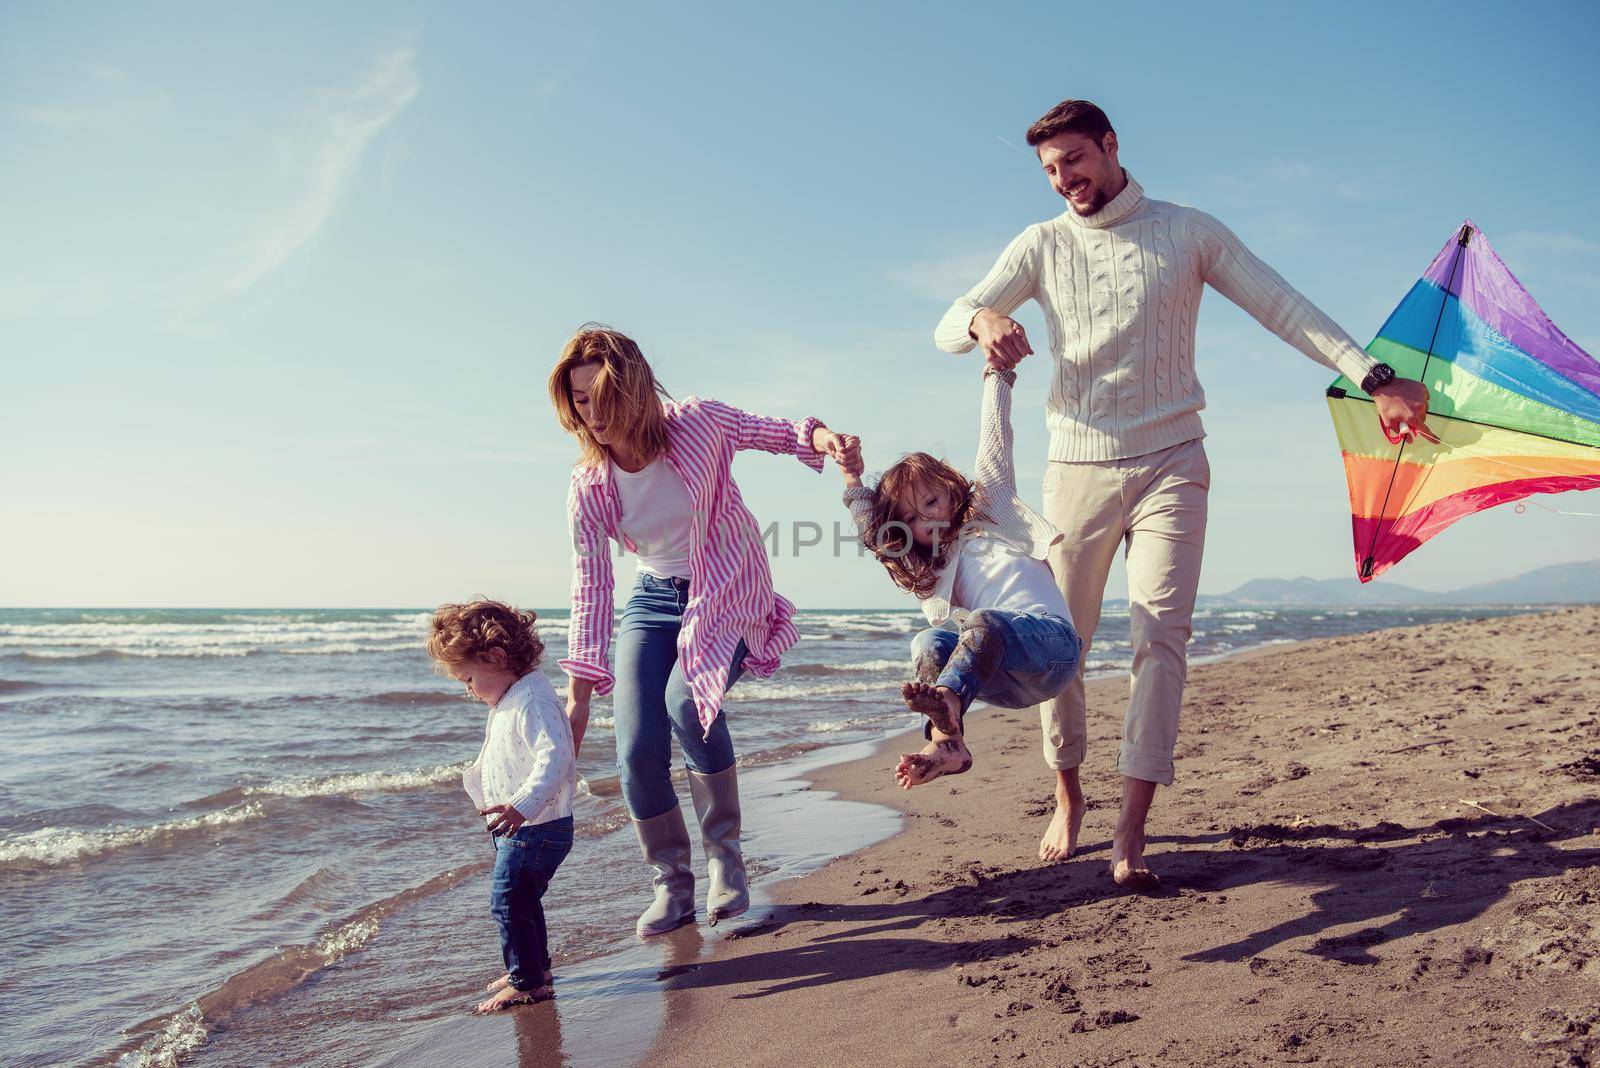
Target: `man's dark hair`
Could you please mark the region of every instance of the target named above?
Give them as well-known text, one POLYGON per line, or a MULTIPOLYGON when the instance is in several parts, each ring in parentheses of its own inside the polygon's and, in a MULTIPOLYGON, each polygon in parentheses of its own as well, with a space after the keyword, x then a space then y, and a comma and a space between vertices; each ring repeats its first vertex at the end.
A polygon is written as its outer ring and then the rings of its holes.
POLYGON ((1034 147, 1063 133, 1071 133, 1083 135, 1103 146, 1105 135, 1114 131, 1105 113, 1093 103, 1085 100, 1068 99, 1057 104, 1030 126, 1026 135, 1028 146, 1034 147))

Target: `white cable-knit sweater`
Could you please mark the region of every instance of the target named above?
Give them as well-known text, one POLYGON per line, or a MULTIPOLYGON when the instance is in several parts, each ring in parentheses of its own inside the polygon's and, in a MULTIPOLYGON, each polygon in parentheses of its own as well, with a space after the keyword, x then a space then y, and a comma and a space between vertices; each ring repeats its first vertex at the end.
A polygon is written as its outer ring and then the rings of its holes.
POLYGON ((987 307, 1008 315, 1030 297, 1044 310, 1056 372, 1047 408, 1051 460, 1071 462, 1111 460, 1141 455, 1205 436, 1199 414, 1206 400, 1195 373, 1194 334, 1203 285, 1209 284, 1307 357, 1360 382, 1376 362, 1348 334, 1251 252, 1220 221, 1197 209, 1148 198, 1130 176, 1125 189, 1093 215, 1081 217, 1069 209, 1055 219, 1032 225, 1011 243, 983 281, 952 305, 935 330, 935 342, 943 350, 961 354, 976 346, 968 330, 976 312, 987 307))

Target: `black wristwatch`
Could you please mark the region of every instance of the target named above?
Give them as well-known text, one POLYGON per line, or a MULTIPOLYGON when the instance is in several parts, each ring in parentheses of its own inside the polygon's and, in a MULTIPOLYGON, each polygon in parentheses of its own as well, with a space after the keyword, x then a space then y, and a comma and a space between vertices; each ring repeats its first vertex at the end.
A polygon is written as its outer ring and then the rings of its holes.
POLYGON ((1380 362, 1373 366, 1361 382, 1361 390, 1370 395, 1377 389, 1394 381, 1397 376, 1393 368, 1387 364, 1380 362))

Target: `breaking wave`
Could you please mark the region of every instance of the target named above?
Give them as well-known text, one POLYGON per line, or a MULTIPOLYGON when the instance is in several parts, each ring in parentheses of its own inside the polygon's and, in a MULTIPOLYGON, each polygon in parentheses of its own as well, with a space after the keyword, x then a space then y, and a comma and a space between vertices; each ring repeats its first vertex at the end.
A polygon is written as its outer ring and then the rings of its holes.
POLYGON ((415 901, 441 893, 483 870, 480 866, 449 870, 427 881, 359 909, 355 914, 326 926, 320 935, 307 944, 282 948, 224 981, 217 989, 199 997, 181 1011, 130 1030, 147 1035, 138 1047, 120 1058, 121 1068, 167 1068, 204 1043, 210 1029, 245 1008, 281 995, 358 951, 378 934, 383 918, 415 901))
POLYGON ((264 814, 260 803, 245 803, 211 813, 148 826, 100 831, 48 827, 24 834, 0 839, 0 870, 30 867, 49 867, 76 862, 108 852, 144 845, 193 833, 246 822, 260 817, 264 814))

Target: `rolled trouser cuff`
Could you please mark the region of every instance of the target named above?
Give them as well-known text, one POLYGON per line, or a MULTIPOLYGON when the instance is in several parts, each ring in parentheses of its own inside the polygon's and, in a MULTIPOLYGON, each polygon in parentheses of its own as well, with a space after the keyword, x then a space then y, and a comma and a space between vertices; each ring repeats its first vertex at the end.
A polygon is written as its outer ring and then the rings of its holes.
POLYGON ((1118 772, 1127 777, 1152 782, 1169 787, 1174 781, 1175 765, 1170 752, 1161 753, 1142 750, 1124 743, 1121 748, 1118 761, 1118 772))
POLYGON ((1080 766, 1086 758, 1087 736, 1082 696, 1081 676, 1074 680, 1062 694, 1039 705, 1043 757, 1047 766, 1055 770, 1068 770, 1080 766))
POLYGON ((1059 771, 1070 770, 1081 766, 1086 758, 1086 741, 1080 741, 1057 746, 1053 745, 1047 734, 1042 745, 1044 760, 1048 767, 1059 771))
POLYGON ((937 678, 935 685, 949 689, 958 696, 963 717, 977 698, 979 687, 979 681, 973 671, 953 669, 947 664, 937 678))

